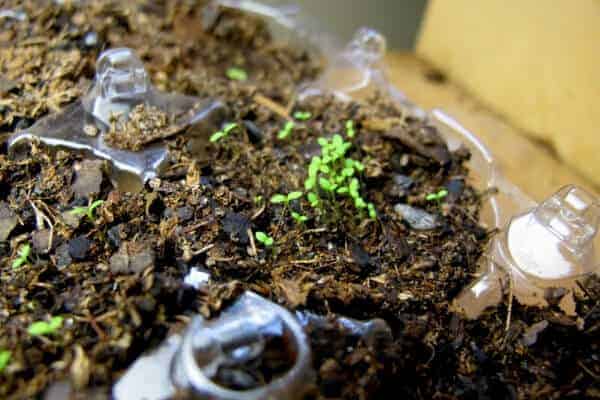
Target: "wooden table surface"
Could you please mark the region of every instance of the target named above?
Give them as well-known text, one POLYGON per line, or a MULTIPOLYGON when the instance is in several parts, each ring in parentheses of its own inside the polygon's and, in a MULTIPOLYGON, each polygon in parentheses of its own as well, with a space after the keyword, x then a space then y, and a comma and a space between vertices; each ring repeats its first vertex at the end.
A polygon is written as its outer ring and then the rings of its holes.
POLYGON ((535 200, 540 201, 547 197, 561 187, 570 183, 579 185, 588 190, 597 194, 598 190, 583 178, 560 161, 546 145, 532 141, 522 132, 505 122, 503 118, 479 103, 475 98, 448 80, 437 81, 426 77, 433 69, 410 52, 392 52, 387 56, 388 76, 392 83, 406 95, 414 103, 425 109, 439 108, 443 110, 480 138, 496 157, 505 176, 535 200))

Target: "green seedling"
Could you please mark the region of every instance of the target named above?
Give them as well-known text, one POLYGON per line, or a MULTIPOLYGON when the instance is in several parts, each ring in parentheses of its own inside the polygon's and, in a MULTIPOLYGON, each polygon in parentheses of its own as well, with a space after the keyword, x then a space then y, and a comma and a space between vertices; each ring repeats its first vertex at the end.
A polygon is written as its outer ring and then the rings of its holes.
POLYGON ((301 224, 302 223, 306 222, 309 218, 306 216, 298 213, 294 211, 292 211, 291 214, 293 218, 296 222, 301 224))
POLYGON ((22 246, 21 246, 17 254, 17 258, 13 261, 12 266, 13 269, 16 269, 28 263, 30 254, 31 254, 31 247, 28 243, 22 246))
MULTIPOLYGON (((346 154, 353 144, 346 141, 340 135, 336 134, 329 139, 322 137, 316 140, 321 147, 321 154, 312 158, 308 168, 308 175, 304 183, 309 202, 313 208, 322 208, 323 202, 319 197, 319 192, 327 194, 328 199, 325 204, 330 204, 338 213, 340 208, 335 197, 346 196, 351 198, 356 209, 361 210, 366 210, 371 218, 376 218, 377 214, 373 205, 365 201, 360 195, 360 183, 356 175, 364 170, 364 166, 361 162, 347 157, 346 154)), ((347 131, 353 135, 353 121, 348 121, 346 125, 347 131)))
POLYGON ((435 193, 431 193, 427 195, 425 199, 428 201, 435 201, 439 203, 440 203, 442 199, 446 197, 448 195, 448 191, 446 189, 442 189, 435 193))
POLYGON ((354 121, 350 120, 348 120, 345 125, 346 129, 346 134, 348 138, 354 138, 355 134, 354 121))
POLYGON ((291 192, 286 195, 282 194, 276 194, 271 197, 270 202, 274 204, 280 204, 282 203, 287 206, 291 201, 296 200, 302 197, 303 193, 299 191, 293 191, 295 192, 291 192))
POLYGON ((306 111, 296 111, 295 113, 294 111, 293 117, 298 120, 304 121, 309 120, 312 116, 312 114, 310 112, 306 111))
POLYGON ((90 221, 94 222, 95 219, 94 212, 95 209, 104 203, 104 201, 102 200, 96 200, 86 207, 76 207, 72 210, 70 212, 71 214, 78 215, 83 215, 87 216, 90 221))
POLYGON ((258 195, 254 197, 254 203, 258 205, 258 204, 262 203, 263 199, 263 196, 262 195, 258 195))
POLYGON ((282 140, 290 136, 291 133, 295 125, 296 124, 292 121, 288 121, 280 131, 278 132, 277 137, 278 139, 282 140))
POLYGON ((237 123, 228 123, 224 125, 223 129, 214 133, 210 136, 209 140, 212 144, 222 139, 227 137, 237 126, 237 123))
POLYGON ((226 75, 230 80, 241 81, 245 81, 248 79, 248 75, 246 71, 243 69, 236 67, 232 67, 228 69, 227 68, 226 75))
POLYGON ((29 335, 34 336, 38 336, 54 334, 59 330, 63 323, 63 316, 53 316, 49 322, 43 321, 34 322, 28 327, 28 331, 29 335))
POLYGON ((368 203, 367 206, 368 213, 370 218, 372 219, 376 219, 377 215, 375 208, 373 204, 374 203, 368 203))
POLYGON ((12 353, 8 350, 4 350, 0 351, 0 372, 1 374, 8 365, 9 365, 12 353))
POLYGON ((272 237, 261 231, 255 232, 255 236, 256 240, 263 244, 266 247, 271 247, 274 243, 274 241, 272 237))
POLYGON ((307 195, 307 198, 311 206, 311 207, 316 208, 319 206, 320 202, 319 198, 317 194, 313 192, 309 192, 307 195))

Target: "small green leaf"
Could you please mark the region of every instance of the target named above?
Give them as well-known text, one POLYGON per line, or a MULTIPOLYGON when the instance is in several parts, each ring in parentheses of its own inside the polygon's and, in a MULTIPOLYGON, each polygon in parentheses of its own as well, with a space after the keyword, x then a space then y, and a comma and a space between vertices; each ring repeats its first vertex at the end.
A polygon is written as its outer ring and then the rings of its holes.
POLYGON ((354 168, 359 172, 363 172, 364 170, 364 165, 358 161, 353 160, 354 168))
POLYGON ((63 317, 59 316, 53 316, 49 322, 41 321, 35 322, 31 324, 28 328, 28 333, 32 336, 37 336, 53 334, 62 326, 63 321, 63 317))
POLYGON ((373 204, 374 203, 368 203, 367 206, 369 217, 372 219, 376 219, 377 215, 375 208, 373 204))
POLYGON ((307 198, 311 206, 314 207, 318 206, 319 202, 319 199, 316 193, 312 192, 310 192, 307 194, 307 198))
POLYGON ((88 209, 87 207, 75 207, 68 213, 75 215, 87 215, 88 209))
POLYGON ((322 137, 321 137, 317 139, 318 144, 322 147, 324 147, 328 146, 329 143, 327 139, 322 137))
POLYGON ((8 365, 9 365, 12 353, 8 350, 1 350, 0 353, 0 372, 1 374, 8 365))
POLYGON ((293 116, 295 119, 305 121, 311 118, 312 114, 310 112, 306 111, 296 111, 293 115, 293 116))
POLYGON ((219 131, 214 133, 210 136, 209 141, 212 143, 214 143, 227 136, 227 134, 226 133, 222 131, 219 131))
POLYGON ((367 207, 367 205, 365 201, 360 197, 359 197, 355 199, 355 207, 358 209, 363 209, 367 207))
POLYGON ((88 218, 93 221, 94 219, 94 211, 97 207, 101 206, 104 202, 103 200, 96 200, 89 206, 87 214, 88 218))
POLYGON ((255 234, 256 239, 260 242, 262 243, 263 242, 268 238, 268 235, 265 233, 261 231, 257 231, 255 234))
POLYGON ((350 167, 350 168, 347 167, 342 170, 342 175, 346 177, 352 177, 354 174, 354 168, 350 167))
POLYGON ((226 71, 226 75, 229 79, 239 81, 245 81, 249 78, 245 70, 237 67, 231 67, 226 71))
POLYGON ((331 191, 335 190, 335 185, 328 180, 327 178, 322 177, 320 178, 319 179, 319 185, 322 189, 327 191, 331 191))
POLYGON ((349 192, 349 188, 347 186, 344 186, 340 187, 335 191, 339 194, 348 194, 349 192))
POLYGON ((255 233, 255 235, 256 239, 265 246, 268 247, 272 246, 274 242, 272 238, 265 233, 263 232, 259 231, 255 233))
POLYGON ((334 134, 332 140, 332 144, 333 144, 335 148, 340 148, 343 144, 344 143, 343 138, 338 134, 334 134))
POLYGON ((258 195, 254 197, 254 203, 257 204, 261 203, 263 198, 262 195, 258 195))
POLYGON ((302 197, 303 193, 299 191, 293 191, 295 192, 290 192, 287 196, 287 200, 288 202, 291 201, 298 199, 301 197, 302 197))
POLYGON ((349 138, 353 138, 355 136, 354 121, 350 120, 346 121, 346 134, 349 138))
POLYGON ((307 191, 310 190, 311 190, 315 187, 316 183, 316 177, 309 177, 309 178, 305 180, 304 186, 307 191))
POLYGON ((12 266, 13 270, 14 269, 18 268, 27 263, 31 252, 31 247, 28 242, 27 244, 21 246, 17 254, 18 254, 17 258, 13 261, 12 266))
POLYGON ((428 201, 439 201, 448 195, 448 191, 445 189, 441 189, 436 193, 431 193, 429 194, 424 198, 428 201))
POLYGON ((293 121, 288 121, 280 131, 278 132, 277 137, 279 139, 284 139, 288 137, 291 133, 293 128, 294 128, 295 124, 293 121))
POLYGON ((287 202, 287 198, 285 195, 281 194, 276 194, 271 197, 270 202, 274 204, 278 204, 282 203, 287 202))
POLYGON ((229 122, 231 123, 227 123, 222 130, 225 134, 228 134, 234 129, 238 126, 237 123, 229 122))
POLYGON ((296 212, 292 211, 291 214, 293 218, 296 222, 302 223, 307 221, 308 219, 309 218, 296 212))
POLYGON ((321 173, 329 174, 331 170, 329 166, 324 164, 322 164, 319 169, 321 173))

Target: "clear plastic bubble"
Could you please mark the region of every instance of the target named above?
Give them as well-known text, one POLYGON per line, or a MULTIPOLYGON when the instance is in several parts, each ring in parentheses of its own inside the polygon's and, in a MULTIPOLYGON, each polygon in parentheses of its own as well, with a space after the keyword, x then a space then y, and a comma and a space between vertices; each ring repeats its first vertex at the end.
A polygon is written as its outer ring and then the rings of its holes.
MULTIPOLYGON (((210 129, 216 129, 222 121, 223 106, 217 101, 178 94, 163 93, 153 87, 141 61, 130 48, 118 48, 105 51, 98 57, 95 83, 82 99, 66 107, 62 112, 45 117, 29 128, 15 133, 9 140, 9 146, 13 148, 20 143, 36 139, 50 146, 58 146, 81 151, 86 151, 98 157, 109 160, 117 169, 134 174, 144 182, 156 176, 167 157, 167 150, 163 139, 182 131, 191 125, 202 124, 210 125, 210 129), (166 122, 146 137, 142 136, 135 139, 139 144, 139 150, 108 143, 107 139, 112 125, 117 126, 112 137, 119 141, 119 135, 132 135, 130 132, 120 130, 119 126, 125 126, 133 112, 140 114, 139 110, 148 110, 148 116, 153 112, 165 116, 166 122)), ((132 141, 123 136, 123 142, 132 141)))
POLYGON ((246 292, 231 306, 222 312, 220 316, 211 320, 206 320, 199 316, 194 318, 182 336, 173 335, 156 351, 137 360, 113 388, 113 397, 117 400, 163 399, 172 397, 176 392, 185 391, 192 398, 209 398, 217 400, 297 399, 302 397, 314 377, 311 365, 311 356, 307 338, 295 317, 285 309, 251 292, 246 292), (290 343, 294 356, 293 366, 265 384, 246 390, 227 388, 216 383, 215 378, 222 368, 234 368, 257 359, 267 351, 268 339, 274 337, 282 338, 284 343, 290 343), (146 390, 145 381, 160 382, 146 390))
POLYGON ((600 207, 598 199, 580 188, 571 185, 565 187, 535 207, 513 217, 502 232, 492 241, 488 258, 490 262, 489 267, 479 279, 464 290, 457 300, 457 305, 471 318, 476 318, 486 307, 496 305, 501 299, 502 287, 506 285, 505 281, 511 280, 513 293, 520 303, 533 306, 546 306, 545 291, 550 288, 560 288, 571 289, 575 288, 576 280, 590 274, 600 271, 600 251, 597 232, 600 219, 600 207))

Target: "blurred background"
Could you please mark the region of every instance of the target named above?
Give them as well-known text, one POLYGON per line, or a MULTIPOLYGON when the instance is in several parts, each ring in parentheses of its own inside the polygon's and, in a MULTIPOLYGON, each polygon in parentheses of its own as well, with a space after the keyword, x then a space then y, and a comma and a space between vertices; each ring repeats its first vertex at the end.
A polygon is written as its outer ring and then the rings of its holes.
POLYGON ((412 49, 415 43, 417 32, 426 6, 427 0, 301 0, 297 2, 311 15, 317 16, 331 32, 338 34, 342 38, 349 38, 356 29, 362 26, 368 26, 376 29, 385 35, 388 40, 388 47, 396 49, 412 49))

